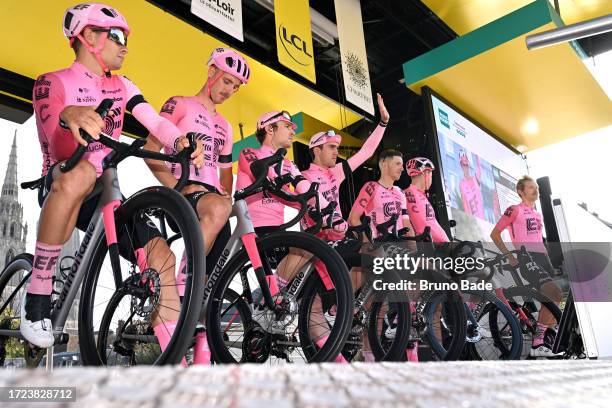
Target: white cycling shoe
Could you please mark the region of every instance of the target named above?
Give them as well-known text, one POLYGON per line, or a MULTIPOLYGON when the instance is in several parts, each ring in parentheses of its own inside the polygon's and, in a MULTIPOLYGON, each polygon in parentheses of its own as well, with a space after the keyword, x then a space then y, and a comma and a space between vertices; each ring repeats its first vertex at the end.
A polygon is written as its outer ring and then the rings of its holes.
POLYGON ((37 297, 30 296, 30 300, 34 300, 37 304, 31 306, 32 315, 26 312, 26 302, 28 297, 27 293, 22 302, 21 313, 20 331, 26 340, 32 344, 41 348, 47 348, 52 346, 55 342, 51 320, 48 317, 44 316, 44 308, 48 306, 50 307, 50 300, 42 299, 43 295, 33 295, 37 297), (28 319, 28 317, 36 320, 33 321, 28 319))

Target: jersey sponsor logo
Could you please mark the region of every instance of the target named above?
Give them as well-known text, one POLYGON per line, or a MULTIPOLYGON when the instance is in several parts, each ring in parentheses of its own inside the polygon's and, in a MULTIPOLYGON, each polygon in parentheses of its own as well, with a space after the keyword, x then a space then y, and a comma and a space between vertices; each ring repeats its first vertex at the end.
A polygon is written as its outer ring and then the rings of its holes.
POLYGON ((49 87, 51 86, 51 82, 47 80, 45 75, 43 75, 39 77, 35 84, 36 87, 41 86, 49 87))
POLYGON ((210 129, 210 126, 208 125, 206 117, 200 114, 198 114, 198 119, 197 117, 194 121, 195 123, 200 125, 207 129, 210 129))
POLYGON ((416 214, 420 213, 419 209, 418 211, 418 206, 416 205, 412 205, 411 207, 411 211, 416 214))
POLYGON ((98 100, 94 97, 92 96, 86 96, 82 97, 77 97, 76 100, 79 103, 94 103, 98 100))
POLYGON ((116 94, 122 92, 122 88, 117 88, 119 89, 111 90, 104 90, 103 88, 102 92, 101 90, 102 94, 116 94))
POLYGON ((91 153, 92 152, 104 150, 105 146, 99 142, 95 142, 88 144, 86 151, 91 153))
POLYGON ((121 129, 122 125, 121 115, 122 111, 122 107, 118 107, 111 110, 108 114, 103 120, 105 125, 104 133, 111 136, 116 129, 121 129))
POLYGON ((173 98, 171 98, 163 105, 160 112, 162 113, 166 113, 170 115, 172 115, 173 114, 176 107, 177 101, 173 98))
POLYGON ((514 211, 514 207, 510 206, 512 207, 508 207, 504 213, 504 216, 511 217, 514 211))
POLYGON ((401 207, 398 202, 388 202, 383 204, 383 213, 386 218, 388 218, 398 213, 397 208, 401 207))
MULTIPOLYGON (((84 88, 78 88, 78 91, 81 93, 88 93, 89 91, 89 89, 87 88, 82 87, 84 88)), ((103 91, 102 91, 103 93, 105 92, 103 91)))
POLYGON ((435 214, 433 209, 431 205, 428 203, 427 205, 426 203, 425 209, 426 219, 428 220, 433 219, 435 218, 435 214))
POLYGON ((338 192, 337 191, 337 186, 333 186, 332 188, 322 192, 323 197, 329 202, 330 201, 337 201, 338 192))
POLYGON ((536 218, 527 218, 526 221, 526 229, 528 233, 532 233, 541 231, 540 230, 540 224, 538 219, 536 218))
POLYGON ((407 202, 410 203, 416 203, 416 198, 412 192, 410 191, 406 193, 407 202))
POLYGON ((41 86, 36 88, 35 93, 35 100, 40 100, 45 99, 49 97, 50 88, 47 86, 41 86))
POLYGON ((368 195, 372 196, 374 192, 375 188, 375 185, 372 183, 367 183, 365 187, 365 191, 368 195))
POLYGON ((242 151, 242 153, 244 156, 246 161, 250 163, 256 161, 257 159, 257 157, 255 153, 252 149, 248 148, 242 151))
POLYGON ((50 107, 50 105, 48 104, 42 104, 39 110, 39 116, 43 124, 48 120, 51 115, 51 114, 44 115, 44 111, 50 107))

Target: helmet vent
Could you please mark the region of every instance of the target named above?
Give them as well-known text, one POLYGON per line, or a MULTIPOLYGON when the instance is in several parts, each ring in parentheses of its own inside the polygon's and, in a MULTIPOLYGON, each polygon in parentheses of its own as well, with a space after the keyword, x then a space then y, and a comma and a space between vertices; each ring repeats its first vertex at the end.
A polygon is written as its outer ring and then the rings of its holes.
POLYGON ((70 27, 74 14, 70 12, 67 12, 64 21, 64 26, 68 31, 70 28, 70 27))

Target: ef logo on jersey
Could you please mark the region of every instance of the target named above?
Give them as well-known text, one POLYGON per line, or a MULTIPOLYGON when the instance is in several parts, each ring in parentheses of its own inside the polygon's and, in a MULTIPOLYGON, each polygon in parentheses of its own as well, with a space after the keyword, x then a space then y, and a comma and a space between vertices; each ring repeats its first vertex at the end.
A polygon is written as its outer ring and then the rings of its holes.
POLYGON ((534 218, 527 218, 526 221, 526 228, 528 233, 536 233, 540 231, 540 224, 538 219, 534 218))

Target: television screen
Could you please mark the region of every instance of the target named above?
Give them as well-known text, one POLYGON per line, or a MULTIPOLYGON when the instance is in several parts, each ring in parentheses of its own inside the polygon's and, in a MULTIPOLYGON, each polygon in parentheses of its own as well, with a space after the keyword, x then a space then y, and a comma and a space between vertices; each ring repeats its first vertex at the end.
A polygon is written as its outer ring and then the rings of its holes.
MULTIPOLYGON (((507 207, 521 201, 515 190, 516 181, 528 172, 526 163, 521 154, 501 141, 432 91, 428 89, 424 94, 429 96, 432 123, 438 152, 437 163, 441 180, 439 188, 442 187, 448 219, 456 220, 455 236, 459 239, 491 241, 489 236, 492 229, 507 207)), ((444 222, 445 217, 439 217, 444 222)))

